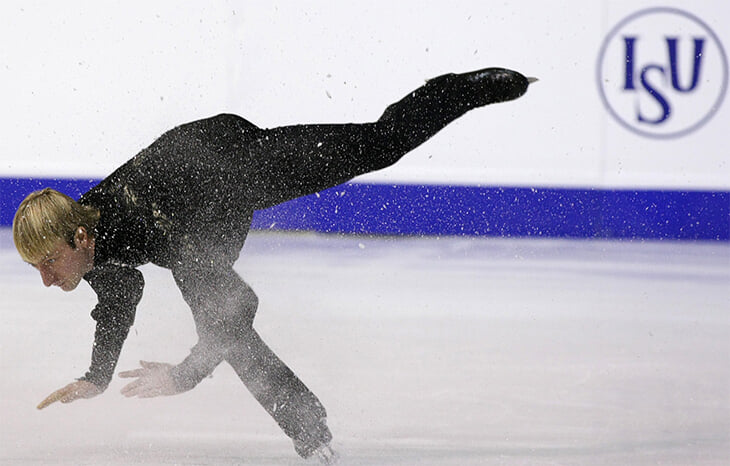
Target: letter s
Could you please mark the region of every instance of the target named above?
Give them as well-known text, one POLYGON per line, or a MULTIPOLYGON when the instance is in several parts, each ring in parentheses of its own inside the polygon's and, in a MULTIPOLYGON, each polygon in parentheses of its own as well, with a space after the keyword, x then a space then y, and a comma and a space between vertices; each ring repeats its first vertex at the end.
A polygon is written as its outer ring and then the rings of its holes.
POLYGON ((669 105, 664 96, 653 87, 648 81, 646 76, 648 71, 653 70, 658 70, 663 75, 665 75, 665 69, 658 65, 649 65, 644 67, 641 73, 641 81, 642 85, 647 91, 659 104, 662 109, 662 116, 656 119, 648 119, 643 116, 639 108, 637 108, 638 121, 654 125, 662 123, 670 116, 671 110, 669 105))

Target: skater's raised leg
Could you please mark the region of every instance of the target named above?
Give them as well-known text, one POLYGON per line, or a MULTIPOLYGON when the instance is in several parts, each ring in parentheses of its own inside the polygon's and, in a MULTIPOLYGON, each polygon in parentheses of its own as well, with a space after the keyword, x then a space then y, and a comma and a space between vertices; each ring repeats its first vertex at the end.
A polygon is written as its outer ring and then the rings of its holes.
POLYGON ((530 81, 520 73, 500 68, 490 68, 462 74, 446 74, 430 80, 397 102, 389 106, 376 122, 360 124, 308 125, 287 126, 261 131, 259 138, 249 146, 250 153, 245 172, 256 176, 247 180, 256 209, 262 209, 290 199, 313 193, 342 183, 362 174, 388 167, 437 133, 447 125, 470 110, 490 104, 516 99, 525 93, 530 81))

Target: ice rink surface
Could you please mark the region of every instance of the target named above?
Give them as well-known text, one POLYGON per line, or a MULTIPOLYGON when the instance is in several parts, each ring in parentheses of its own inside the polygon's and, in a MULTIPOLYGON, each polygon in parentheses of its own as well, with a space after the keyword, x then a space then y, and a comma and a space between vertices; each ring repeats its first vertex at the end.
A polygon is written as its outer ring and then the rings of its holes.
MULTIPOLYGON (((720 243, 473 238, 384 238, 255 232, 251 235, 236 268, 258 293, 261 302, 255 325, 263 337, 324 402, 343 465, 725 465, 730 458, 730 244, 720 243)), ((96 297, 85 282, 73 294, 43 287, 37 272, 18 258, 6 228, 0 231, 0 289, 2 317, 0 328, 0 465, 309 465, 297 457, 287 438, 248 393, 228 366, 221 366, 193 391, 173 397, 147 400, 126 399, 118 393, 124 382, 117 377, 103 396, 37 411, 35 407, 46 395, 86 372, 90 355, 94 323, 88 316, 96 297)), ((166 269, 143 266, 147 287, 117 370, 134 368, 139 360, 179 362, 196 340, 191 316, 166 269)))

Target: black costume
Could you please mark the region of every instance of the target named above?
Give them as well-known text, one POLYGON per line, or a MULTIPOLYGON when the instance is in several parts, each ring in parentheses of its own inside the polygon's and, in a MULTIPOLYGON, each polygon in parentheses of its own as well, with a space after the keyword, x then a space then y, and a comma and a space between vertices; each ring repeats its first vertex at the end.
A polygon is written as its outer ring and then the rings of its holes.
POLYGON ((80 203, 98 208, 102 214, 95 230, 94 268, 84 276, 99 298, 91 316, 97 321, 90 371, 82 378, 104 388, 108 385, 141 297, 144 283, 142 275, 135 267, 150 262, 169 269, 194 315, 199 340, 186 359, 171 370, 173 378, 180 390, 191 389, 225 360, 230 363, 246 386, 295 444, 298 453, 305 457, 331 440, 324 407, 287 366, 264 343, 252 326, 257 306, 256 294, 232 269, 246 237, 254 211, 337 185, 353 177, 389 166, 470 109, 519 97, 527 90, 528 80, 518 73, 500 69, 488 69, 470 73, 445 75, 432 80, 388 108, 375 123, 331 125, 306 125, 261 129, 237 116, 225 114, 180 126, 166 133, 83 196, 80 203))

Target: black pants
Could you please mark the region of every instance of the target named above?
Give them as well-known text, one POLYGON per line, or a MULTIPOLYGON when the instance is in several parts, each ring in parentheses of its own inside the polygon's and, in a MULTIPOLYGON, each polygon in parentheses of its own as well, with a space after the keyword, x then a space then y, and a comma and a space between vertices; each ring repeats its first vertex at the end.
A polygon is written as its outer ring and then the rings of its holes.
POLYGON ((287 126, 262 131, 256 142, 250 146, 250 166, 246 167, 254 188, 252 198, 256 209, 263 209, 285 201, 324 190, 343 183, 357 176, 385 168, 392 165, 469 109, 469 104, 447 92, 452 74, 435 79, 388 107, 377 122, 358 124, 322 124, 287 126))
MULTIPOLYGON (((173 269, 174 276, 193 312, 201 340, 199 354, 217 353, 198 365, 203 368, 193 379, 200 379, 223 359, 230 364, 250 391, 293 441, 299 454, 306 457, 317 447, 330 441, 331 435, 326 425, 326 412, 322 404, 289 368, 265 344, 252 326, 257 304, 254 293, 232 268, 245 238, 253 211, 335 186, 360 175, 390 166, 468 110, 494 101, 507 100, 498 90, 485 97, 485 91, 470 83, 461 75, 445 75, 428 82, 388 108, 376 122, 363 124, 303 125, 261 129, 235 115, 221 115, 180 127, 182 133, 204 136, 213 148, 211 157, 225 161, 226 169, 209 176, 228 177, 224 187, 214 182, 216 195, 226 200, 224 209, 206 219, 210 224, 204 235, 188 234, 190 255, 180 260, 181 266, 173 269), (212 242, 211 232, 220 236, 212 242), (214 347, 226 349, 215 352, 214 347)), ((522 89, 511 98, 520 96, 528 86, 525 80, 522 89)), ((222 205, 217 199, 210 199, 214 205, 222 205)), ((201 218, 193 222, 200 226, 201 218)))

